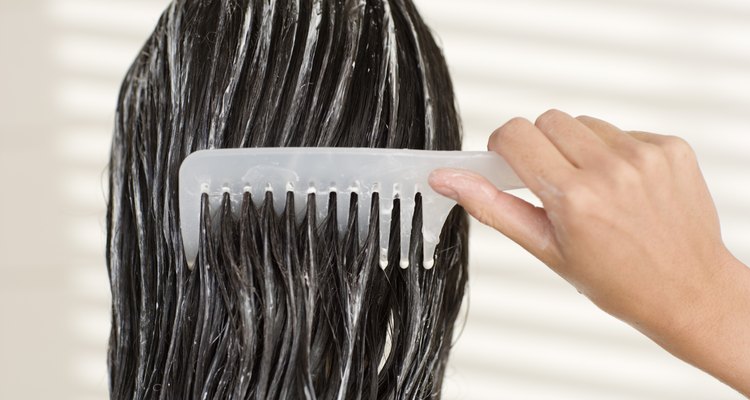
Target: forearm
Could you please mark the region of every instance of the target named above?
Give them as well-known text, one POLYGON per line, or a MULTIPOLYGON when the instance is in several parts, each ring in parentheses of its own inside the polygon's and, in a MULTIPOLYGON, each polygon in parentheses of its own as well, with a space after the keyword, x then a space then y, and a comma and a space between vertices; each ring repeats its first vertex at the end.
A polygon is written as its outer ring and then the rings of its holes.
POLYGON ((665 318, 659 323, 651 324, 653 328, 644 327, 645 333, 667 350, 676 356, 709 373, 750 398, 750 269, 734 258, 730 256, 712 283, 707 284, 703 293, 697 293, 689 307, 684 308, 684 312, 677 312, 674 318, 665 318))

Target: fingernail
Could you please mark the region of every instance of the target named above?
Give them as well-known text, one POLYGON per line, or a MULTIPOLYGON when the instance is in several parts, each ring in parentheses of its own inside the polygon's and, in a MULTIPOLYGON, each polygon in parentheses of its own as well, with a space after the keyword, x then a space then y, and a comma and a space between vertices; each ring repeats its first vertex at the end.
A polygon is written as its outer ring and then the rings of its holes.
POLYGON ((459 201, 458 200, 459 197, 457 192, 452 188, 448 186, 440 185, 436 186, 433 186, 433 189, 438 193, 455 201, 459 201))
POLYGON ((500 128, 499 128, 493 132, 488 139, 487 146, 486 146, 488 151, 494 151, 495 143, 499 134, 500 128))
POLYGON ((462 172, 450 169, 440 169, 432 172, 430 175, 428 180, 431 187, 438 193, 455 201, 458 201, 459 197, 455 187, 456 180, 459 180, 465 176, 462 172))

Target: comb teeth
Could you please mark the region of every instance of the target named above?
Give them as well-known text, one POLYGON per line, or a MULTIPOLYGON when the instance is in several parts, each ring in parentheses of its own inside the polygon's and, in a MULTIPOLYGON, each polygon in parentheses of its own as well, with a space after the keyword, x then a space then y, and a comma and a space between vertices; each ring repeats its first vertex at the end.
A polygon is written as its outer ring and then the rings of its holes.
MULTIPOLYGON (((433 268, 435 253, 442 227, 455 202, 437 194, 429 186, 427 181, 431 170, 442 167, 458 167, 471 170, 486 176, 502 190, 523 187, 519 179, 498 155, 485 152, 453 152, 385 149, 303 148, 253 148, 198 151, 187 157, 180 168, 180 217, 184 251, 188 265, 192 267, 198 251, 200 200, 201 194, 208 193, 210 210, 219 209, 223 195, 229 193, 235 212, 240 209, 239 204, 244 193, 250 193, 253 199, 263 200, 266 192, 272 191, 279 200, 278 194, 294 193, 295 212, 300 222, 305 216, 308 194, 315 193, 317 221, 322 221, 328 213, 330 193, 337 193, 336 212, 338 229, 341 234, 346 233, 349 223, 350 196, 355 192, 358 196, 357 227, 360 244, 366 239, 369 229, 371 202, 374 192, 379 195, 380 245, 380 267, 388 268, 389 251, 399 251, 401 256, 398 264, 402 269, 410 266, 409 251, 412 235, 421 233, 423 245, 422 267, 433 268), (399 249, 390 249, 391 239, 389 235, 395 198, 400 202, 400 228, 399 249), (422 232, 411 232, 417 193, 422 195, 422 232)), ((274 201, 275 211, 280 214, 284 211, 285 201, 274 201)))

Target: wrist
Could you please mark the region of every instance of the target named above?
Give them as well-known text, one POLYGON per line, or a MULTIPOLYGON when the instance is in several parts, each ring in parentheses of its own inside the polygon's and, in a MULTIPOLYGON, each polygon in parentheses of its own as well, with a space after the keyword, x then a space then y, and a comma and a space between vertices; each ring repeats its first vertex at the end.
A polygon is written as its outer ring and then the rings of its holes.
POLYGON ((722 248, 718 255, 704 263, 711 266, 702 268, 706 273, 700 276, 697 281, 685 285, 687 289, 678 297, 680 304, 676 304, 672 309, 671 318, 665 319, 670 323, 663 328, 666 337, 690 339, 708 335, 718 327, 727 314, 731 314, 732 295, 735 291, 740 279, 744 274, 738 267, 738 262, 729 252, 722 248))
POLYGON ((750 388, 746 382, 750 382, 750 310, 750 270, 728 252, 718 259, 710 279, 706 279, 699 290, 695 290, 691 298, 686 299, 684 307, 674 307, 674 312, 659 324, 655 324, 649 335, 654 341, 676 356, 707 372, 745 394, 750 396, 750 388))

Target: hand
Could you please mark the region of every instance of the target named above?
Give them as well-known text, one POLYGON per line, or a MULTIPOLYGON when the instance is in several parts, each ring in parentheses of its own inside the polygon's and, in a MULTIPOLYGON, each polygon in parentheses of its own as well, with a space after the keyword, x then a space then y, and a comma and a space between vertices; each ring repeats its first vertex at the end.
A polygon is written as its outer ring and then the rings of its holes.
POLYGON ((638 132, 624 132, 609 123, 589 117, 574 118, 553 109, 539 117, 535 124, 520 118, 512 120, 494 132, 487 147, 504 157, 531 191, 542 201, 544 208, 538 208, 516 197, 498 190, 482 177, 462 170, 437 170, 430 176, 430 184, 438 192, 455 199, 475 218, 508 236, 546 264, 605 311, 629 323, 678 356, 703 368, 748 394, 750 377, 750 271, 731 255, 722 242, 717 213, 692 149, 684 140, 674 137, 638 132), (733 333, 724 343, 710 344, 727 334, 727 328, 733 333), (745 346, 739 353, 734 346, 745 346))

